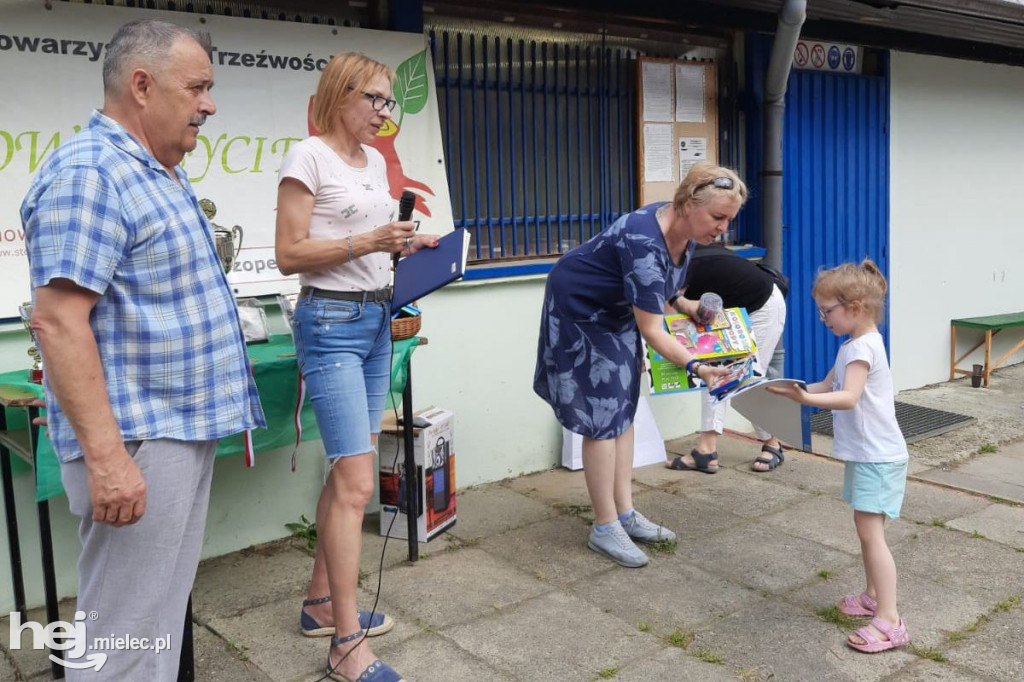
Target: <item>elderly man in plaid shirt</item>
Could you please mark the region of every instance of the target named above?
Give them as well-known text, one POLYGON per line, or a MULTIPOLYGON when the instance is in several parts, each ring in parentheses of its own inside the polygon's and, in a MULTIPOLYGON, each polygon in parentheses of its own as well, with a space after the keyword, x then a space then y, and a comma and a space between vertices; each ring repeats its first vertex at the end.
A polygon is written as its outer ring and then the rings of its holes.
POLYGON ((68 679, 176 680, 184 612, 200 555, 217 439, 265 424, 247 356, 233 296, 216 252, 210 229, 179 163, 196 145, 199 128, 216 109, 209 92, 214 82, 207 38, 171 24, 145 20, 123 25, 108 46, 103 67, 104 103, 81 132, 48 157, 22 205, 35 305, 32 322, 44 357, 49 426, 72 512, 81 519, 78 609, 99 616, 88 623, 90 636, 172 637, 172 651, 109 651, 100 671, 67 669, 68 679))

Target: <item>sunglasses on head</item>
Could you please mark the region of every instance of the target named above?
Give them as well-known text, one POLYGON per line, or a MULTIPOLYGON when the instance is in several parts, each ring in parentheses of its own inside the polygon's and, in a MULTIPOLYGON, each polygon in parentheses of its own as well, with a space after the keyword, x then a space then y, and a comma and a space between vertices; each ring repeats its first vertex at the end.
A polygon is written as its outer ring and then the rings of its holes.
POLYGON ((708 180, 696 186, 693 191, 694 194, 706 187, 711 186, 719 189, 730 190, 734 189, 734 183, 732 179, 728 177, 717 177, 710 180, 708 180))

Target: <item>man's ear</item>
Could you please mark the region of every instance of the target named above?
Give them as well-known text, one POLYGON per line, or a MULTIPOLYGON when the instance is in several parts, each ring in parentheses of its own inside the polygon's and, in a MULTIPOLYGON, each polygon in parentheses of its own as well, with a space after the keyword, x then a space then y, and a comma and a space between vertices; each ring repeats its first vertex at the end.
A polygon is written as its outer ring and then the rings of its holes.
POLYGON ((129 83, 131 98, 139 104, 145 103, 150 97, 152 90, 155 86, 155 82, 150 73, 143 69, 139 68, 132 72, 129 83))

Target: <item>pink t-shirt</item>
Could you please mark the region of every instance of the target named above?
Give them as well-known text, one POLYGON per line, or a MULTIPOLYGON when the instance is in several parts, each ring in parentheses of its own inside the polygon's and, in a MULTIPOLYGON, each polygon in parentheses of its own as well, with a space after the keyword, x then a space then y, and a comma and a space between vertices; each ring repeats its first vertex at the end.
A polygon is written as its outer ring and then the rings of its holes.
MULTIPOLYGON (((336 152, 318 137, 310 137, 291 146, 282 163, 279 178, 293 178, 303 183, 314 195, 314 204, 309 229, 309 239, 314 240, 334 240, 366 233, 392 221, 396 205, 390 194, 384 157, 375 149, 362 144, 368 163, 364 168, 356 168, 344 162, 336 152)), ((383 252, 374 252, 325 270, 300 273, 301 285, 337 291, 370 291, 386 287, 390 281, 390 255, 383 252)))

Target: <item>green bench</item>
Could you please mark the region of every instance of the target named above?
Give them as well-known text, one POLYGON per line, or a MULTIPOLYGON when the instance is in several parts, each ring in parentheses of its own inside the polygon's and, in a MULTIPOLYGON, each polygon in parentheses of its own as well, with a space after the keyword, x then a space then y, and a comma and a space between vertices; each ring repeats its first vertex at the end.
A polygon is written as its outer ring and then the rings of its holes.
POLYGON ((956 366, 983 344, 985 346, 983 375, 985 388, 989 387, 991 372, 999 367, 1010 357, 1024 347, 1024 338, 993 363, 991 359, 991 350, 992 338, 1002 330, 1013 328, 1024 328, 1024 312, 1013 313, 951 320, 951 335, 950 380, 954 379, 957 374, 972 374, 971 370, 960 369, 956 366), (957 349, 957 327, 980 330, 984 331, 984 337, 969 350, 957 359, 956 353, 957 349))

